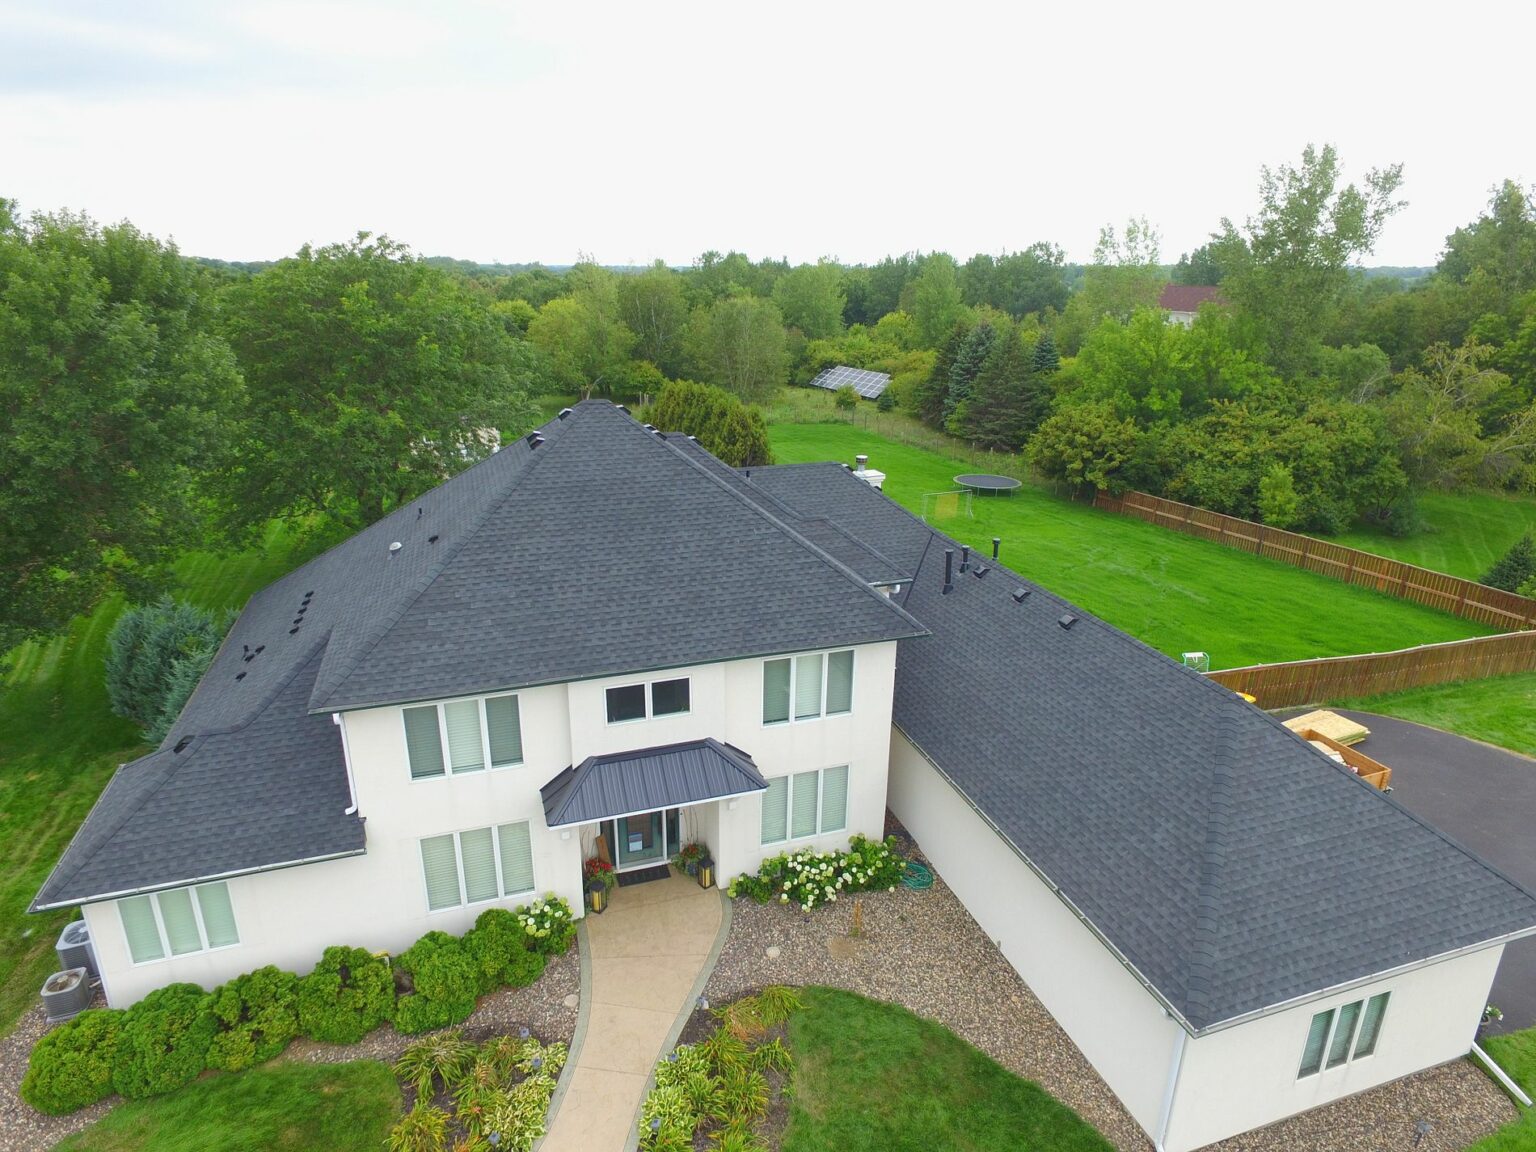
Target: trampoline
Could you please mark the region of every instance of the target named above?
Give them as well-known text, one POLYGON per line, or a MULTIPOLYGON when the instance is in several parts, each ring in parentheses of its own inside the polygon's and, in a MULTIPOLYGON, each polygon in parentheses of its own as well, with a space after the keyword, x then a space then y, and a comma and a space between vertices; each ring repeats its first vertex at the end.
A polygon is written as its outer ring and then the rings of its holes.
POLYGON ((1023 485, 1021 481, 1009 476, 990 474, 962 474, 954 477, 954 482, 964 488, 986 495, 1007 495, 1023 485))

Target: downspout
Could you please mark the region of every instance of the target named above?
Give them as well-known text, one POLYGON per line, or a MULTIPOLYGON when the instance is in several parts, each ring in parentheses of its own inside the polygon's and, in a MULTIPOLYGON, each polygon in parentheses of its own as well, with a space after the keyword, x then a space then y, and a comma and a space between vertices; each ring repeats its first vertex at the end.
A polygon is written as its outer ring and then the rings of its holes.
POLYGON ((331 717, 340 730, 349 794, 350 806, 344 810, 344 815, 351 816, 358 811, 348 737, 340 713, 333 713, 331 717))
POLYGON ((1183 1059, 1189 1035, 1183 1027, 1178 1027, 1178 1037, 1168 1082, 1165 1091, 1157 1136, 1155 1144, 1156 1152, 1166 1152, 1166 1139, 1171 1119, 1174 1102, 1183 1059))

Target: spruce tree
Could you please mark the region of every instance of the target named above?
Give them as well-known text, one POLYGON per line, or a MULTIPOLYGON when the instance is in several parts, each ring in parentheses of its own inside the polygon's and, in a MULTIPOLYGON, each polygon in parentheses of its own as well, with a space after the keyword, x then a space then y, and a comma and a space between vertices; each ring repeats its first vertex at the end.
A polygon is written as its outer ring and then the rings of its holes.
POLYGON ((990 324, 982 323, 972 330, 961 345, 950 371, 948 391, 944 402, 943 417, 945 425, 953 432, 965 421, 963 409, 971 394, 974 381, 984 365, 996 339, 996 332, 990 324))
POLYGON ((913 400, 920 420, 937 428, 943 419, 945 403, 948 394, 950 374, 955 360, 966 337, 967 331, 963 324, 957 323, 937 350, 934 366, 929 374, 914 390, 913 400))
POLYGON ((1536 546, 1530 533, 1526 533, 1482 576, 1481 583, 1508 591, 1515 592, 1536 574, 1536 546))
POLYGON ((1046 332, 1041 334, 1035 346, 1033 357, 1033 370, 1038 376, 1049 377, 1059 370, 1060 358, 1054 341, 1050 333, 1046 332))
POLYGON ((1039 406, 1039 379, 1033 371, 1031 354, 1018 327, 1010 326, 1005 334, 994 341, 991 352, 972 385, 970 395, 961 412, 955 431, 983 447, 1010 452, 1016 452, 1045 417, 1039 406))

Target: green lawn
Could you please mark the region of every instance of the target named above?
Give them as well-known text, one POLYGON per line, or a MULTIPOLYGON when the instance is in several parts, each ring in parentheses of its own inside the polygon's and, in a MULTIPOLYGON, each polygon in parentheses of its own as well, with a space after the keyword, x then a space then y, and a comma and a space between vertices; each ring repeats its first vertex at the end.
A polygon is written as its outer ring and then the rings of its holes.
POLYGON ((378 1152, 402 1109, 401 1092, 390 1069, 380 1062, 362 1061, 337 1065, 271 1064, 236 1074, 215 1075, 164 1096, 121 1104, 89 1129, 55 1146, 72 1152, 378 1152))
MULTIPOLYGON (((1435 611, 1060 498, 1028 484, 1009 498, 974 498, 974 519, 960 516, 934 521, 939 529, 989 554, 991 537, 1002 537, 1004 563, 1171 656, 1195 649, 1210 653, 1213 668, 1387 650, 1487 633, 1481 626, 1435 611)), ((921 514, 924 494, 954 489, 953 476, 972 467, 936 451, 902 444, 848 424, 797 424, 769 426, 777 463, 829 460, 851 463, 856 452, 869 453, 872 466, 887 473, 886 494, 921 514)))
MULTIPOLYGON (((1496 1063, 1532 1097, 1536 1099, 1536 1028, 1486 1038, 1480 1044, 1496 1063)), ((1519 1119, 1470 1148, 1467 1152, 1536 1152, 1536 1109, 1526 1109, 1519 1119)))
MULTIPOLYGON (((54 944, 70 912, 27 915, 26 908, 117 766, 145 751, 135 726, 110 714, 102 674, 106 638, 124 603, 115 597, 50 641, 26 643, 9 654, 0 688, 0 1035, 35 1003, 41 983, 56 966, 54 944)), ((228 556, 192 552, 177 563, 178 594, 209 608, 238 607, 260 587, 321 549, 328 542, 325 533, 272 527, 257 550, 228 556)))
POLYGON ((1380 529, 1362 527, 1330 538, 1338 543, 1396 558, 1420 566, 1476 581, 1524 532, 1536 532, 1536 500, 1499 493, 1473 491, 1460 493, 1432 492, 1419 497, 1419 508, 1428 529, 1400 540, 1380 529))
POLYGON ((1332 705, 1389 715, 1446 730, 1536 757, 1536 671, 1488 679, 1425 687, 1387 695, 1334 701, 1332 705))
POLYGON ((790 1117, 781 1146, 782 1152, 931 1152, 941 1149, 1049 1149, 1053 1152, 1105 1152, 1111 1147, 1096 1130, 1033 1083, 1011 1073, 937 1023, 922 1019, 902 1007, 827 988, 807 988, 801 993, 805 1006, 789 1022, 789 1044, 795 1063, 790 1117))

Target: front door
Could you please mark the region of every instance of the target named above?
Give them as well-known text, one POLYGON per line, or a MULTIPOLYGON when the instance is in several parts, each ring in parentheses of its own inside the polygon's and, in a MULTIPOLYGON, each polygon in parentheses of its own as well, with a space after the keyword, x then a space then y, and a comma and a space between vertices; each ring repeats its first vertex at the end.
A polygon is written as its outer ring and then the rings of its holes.
POLYGON ((617 870, 622 871, 665 863, 678 847, 678 809, 670 809, 641 815, 621 817, 604 823, 614 849, 614 863, 617 870))

